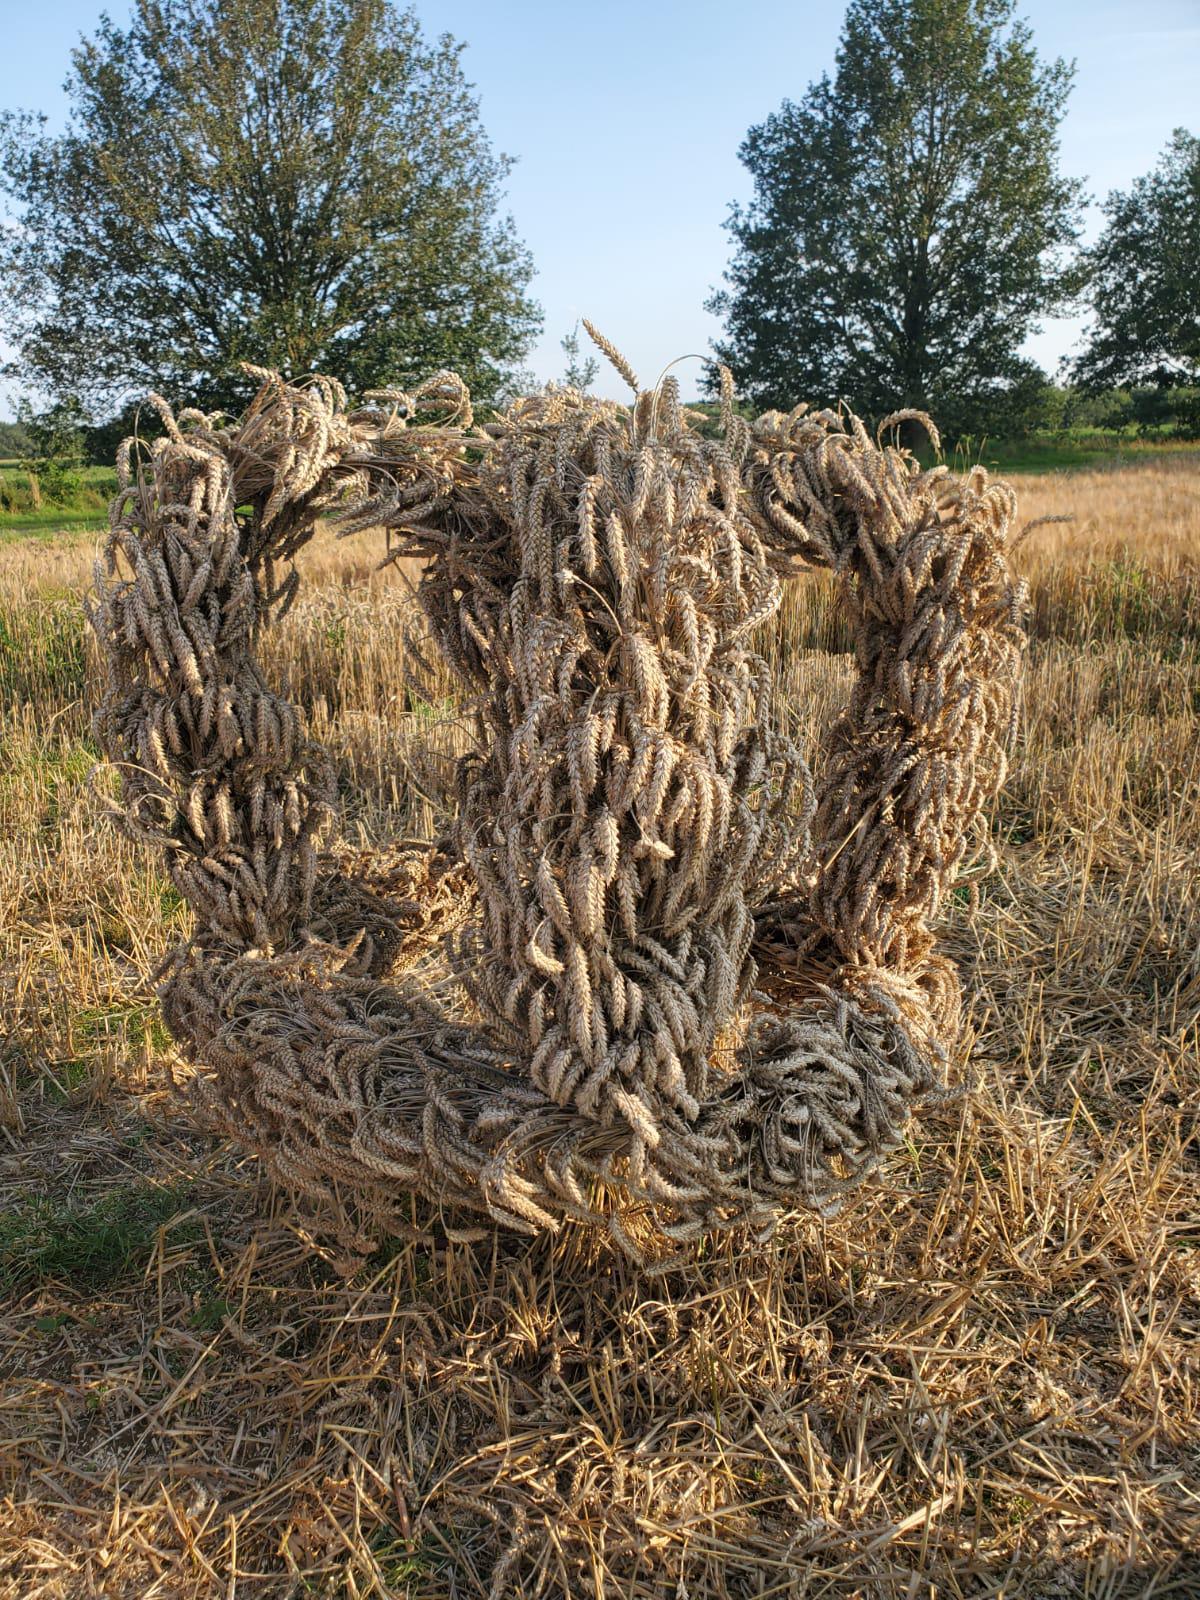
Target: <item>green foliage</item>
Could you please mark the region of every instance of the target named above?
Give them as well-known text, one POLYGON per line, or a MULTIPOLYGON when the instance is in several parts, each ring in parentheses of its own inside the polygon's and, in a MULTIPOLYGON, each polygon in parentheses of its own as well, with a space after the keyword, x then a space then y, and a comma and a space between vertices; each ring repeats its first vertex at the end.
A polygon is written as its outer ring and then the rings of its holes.
POLYGON ((207 1332, 219 1328, 227 1317, 233 1314, 234 1309, 230 1302, 219 1296, 200 1297, 195 1308, 188 1318, 188 1325, 194 1329, 207 1332))
MULTIPOLYGON (((1099 434, 1147 440, 1191 439, 1200 431, 1200 388, 1179 385, 1091 389, 1045 384, 1026 418, 1028 426, 1015 431, 1005 430, 1004 437, 1061 436, 1084 442, 1099 434)), ((1120 437, 1100 441, 1111 447, 1120 443, 1120 437)))
POLYGON ((563 380, 566 386, 584 392, 588 390, 598 374, 599 366, 597 358, 591 354, 582 355, 579 338, 579 325, 577 321, 571 332, 560 341, 560 346, 567 359, 563 380))
MULTIPOLYGON (((689 401, 686 409, 692 414, 694 427, 704 438, 717 438, 721 436, 721 404, 717 401, 709 400, 689 401)), ((735 412, 747 420, 753 420, 757 413, 757 408, 743 400, 735 400, 734 406, 735 412)))
MULTIPOLYGON (((1152 383, 1160 388, 1200 382, 1200 139, 1177 128, 1155 171, 1137 180, 1128 192, 1112 191, 1105 204, 1106 228, 1087 256, 1091 272, 1092 325, 1087 350, 1073 365, 1075 381, 1094 389, 1152 383)), ((1184 401, 1181 410, 1182 432, 1200 434, 1200 404, 1184 401)))
POLYGON ((1174 437, 1188 439, 1200 438, 1200 388, 1181 384, 1161 384, 1156 386, 1100 391, 1097 396, 1107 425, 1114 428, 1133 429, 1142 437, 1174 437))
POLYGON ((184 395, 207 408, 239 406, 249 390, 239 362, 270 364, 296 375, 323 368, 359 391, 452 365, 486 398, 528 346, 540 318, 527 293, 530 259, 500 207, 507 160, 492 153, 460 65, 461 46, 446 35, 427 43, 415 15, 384 0, 139 0, 127 30, 103 17, 96 34, 75 49, 67 85, 73 106, 68 129, 52 137, 31 114, 0 118, 0 174, 20 221, 0 242, 0 312, 20 377, 43 393, 81 395, 93 415, 111 414, 131 391, 184 395))
POLYGON ((31 452, 31 443, 27 434, 19 421, 0 422, 0 461, 20 459, 31 452))
POLYGON ((103 523, 108 503, 115 490, 115 472, 110 468, 101 470, 85 466, 72 466, 40 476, 36 468, 43 464, 26 455, 18 465, 0 467, 0 541, 13 532, 59 531, 79 522, 96 527, 103 523))
POLYGON ((160 1054, 171 1048, 172 1040, 157 1008, 137 1003, 100 1007, 85 1007, 76 1012, 74 1020, 76 1031, 85 1043, 96 1046, 118 1043, 124 1050, 151 1049, 160 1054))
POLYGON ((749 131, 740 153, 756 187, 749 207, 733 206, 728 226, 737 248, 723 289, 708 304, 727 324, 719 352, 757 404, 791 404, 798 396, 828 404, 842 399, 876 417, 903 405, 930 409, 955 432, 1006 425, 1026 411, 1045 378, 1016 352, 1040 315, 1066 305, 1079 282, 1069 255, 1079 229, 1080 186, 1058 172, 1058 133, 1073 72, 1062 60, 1043 65, 1010 0, 851 0, 832 81, 825 77, 749 131))
POLYGON ((29 451, 20 463, 21 468, 32 476, 35 500, 45 500, 56 506, 65 505, 77 496, 82 486, 80 471, 84 461, 84 428, 86 419, 79 401, 74 397, 67 397, 40 411, 23 402, 18 409, 18 420, 29 441, 29 451))
POLYGON ((370 1539, 371 1550, 384 1575, 390 1593, 399 1597, 412 1595, 414 1583, 424 1588, 429 1579, 446 1571, 446 1553, 428 1535, 416 1541, 398 1535, 395 1530, 385 1525, 380 1527, 370 1539))
POLYGON ((1176 392, 1177 398, 1174 405, 1175 421, 1175 432, 1182 438, 1193 440, 1200 439, 1200 388, 1190 387, 1185 390, 1176 392))
POLYGON ((160 1233, 188 1204, 187 1186, 162 1187, 145 1182, 108 1193, 91 1204, 67 1202, 44 1196, 32 1197, 0 1216, 0 1288, 10 1292, 39 1283, 58 1282, 92 1289, 105 1286, 146 1261, 160 1233))

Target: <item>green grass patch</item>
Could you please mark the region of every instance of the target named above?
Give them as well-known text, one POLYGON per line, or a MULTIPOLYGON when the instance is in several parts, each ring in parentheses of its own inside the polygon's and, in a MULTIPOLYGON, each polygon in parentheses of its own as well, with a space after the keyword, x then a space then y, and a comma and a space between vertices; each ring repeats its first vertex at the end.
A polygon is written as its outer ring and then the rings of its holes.
POLYGON ((172 1047, 171 1037, 155 1006, 133 1005, 87 1008, 76 1014, 75 1027, 80 1036, 90 1045, 100 1049, 117 1041, 135 1050, 148 1045, 155 1052, 165 1052, 172 1047))
MULTIPOLYGON (((47 1196, 31 1196, 0 1216, 0 1290, 17 1291, 41 1284, 60 1283, 69 1288, 103 1288, 146 1264, 163 1230, 186 1211, 190 1200, 190 1185, 165 1186, 143 1183, 110 1192, 90 1204, 67 1202, 47 1196)), ((199 1224, 190 1221, 181 1223, 173 1230, 178 1243, 200 1237, 199 1224)))
MULTIPOLYGON (((58 1057, 24 1061, 18 1065, 17 1081, 30 1087, 40 1084, 42 1093, 53 1103, 68 1105, 87 1087, 94 1068, 115 1051, 126 1058, 143 1050, 160 1056, 172 1050, 173 1041, 155 1005, 128 1004, 85 1008, 73 1015, 63 1049, 70 1052, 58 1057)), ((131 1143, 137 1145, 145 1133, 131 1137, 131 1143)))
POLYGON ((1032 437, 1027 439, 966 441, 946 453, 946 462, 955 472, 963 472, 978 464, 997 474, 1034 475, 1059 471, 1091 470, 1149 464, 1164 457, 1193 456, 1200 465, 1200 452, 1194 444, 1181 441, 1157 441, 1138 437, 1136 433, 1122 434, 1084 429, 1078 433, 1032 437))
POLYGON ((189 1327, 199 1331, 214 1331, 221 1326, 225 1318, 232 1315, 234 1309, 230 1302, 219 1296, 202 1298, 187 1318, 189 1327))
POLYGON ((45 478, 36 487, 29 473, 19 468, 0 468, 0 540, 24 536, 47 536, 61 531, 103 527, 106 521, 108 504, 116 490, 116 475, 111 467, 89 467, 74 469, 57 479, 45 478))
POLYGON ((69 1322, 73 1320, 68 1312, 60 1312, 37 1317, 35 1320, 34 1325, 38 1332, 45 1334, 54 1334, 69 1322))
POLYGON ((427 1536, 415 1542, 398 1536, 395 1530, 385 1526, 376 1531, 370 1542, 372 1552, 378 1562, 390 1591, 401 1597, 413 1594, 413 1584, 425 1586, 430 1579, 446 1571, 447 1556, 427 1536))
POLYGON ((70 1102, 87 1082, 92 1064, 90 1059, 79 1057, 44 1064, 38 1074, 45 1087, 46 1094, 52 1102, 64 1105, 70 1102))
MULTIPOLYGON (((88 738, 49 747, 32 748, 17 737, 0 735, 0 827, 13 823, 27 828, 34 815, 40 828, 53 830, 58 827, 73 800, 83 789, 98 758, 98 751, 88 738)), ((3 671, 0 667, 0 685, 3 681, 3 671)))
POLYGON ((16 543, 23 538, 38 543, 52 543, 64 535, 81 538, 100 531, 107 525, 103 509, 64 512, 58 508, 47 508, 35 514, 12 516, 0 515, 0 543, 16 543))

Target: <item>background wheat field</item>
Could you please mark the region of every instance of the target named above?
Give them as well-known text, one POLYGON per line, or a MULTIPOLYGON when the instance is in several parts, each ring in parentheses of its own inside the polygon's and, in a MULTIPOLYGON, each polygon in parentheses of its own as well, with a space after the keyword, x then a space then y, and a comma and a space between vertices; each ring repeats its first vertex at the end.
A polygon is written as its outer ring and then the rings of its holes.
MULTIPOLYGON (((796 1213, 765 1244, 727 1237, 646 1276, 587 1231, 525 1240, 412 1207, 411 1230, 355 1264, 339 1260, 250 1158, 198 1129, 187 1107, 187 1074, 158 1018, 150 975, 187 926, 184 907, 147 857, 121 841, 106 812, 109 778, 91 776, 89 649, 80 609, 95 539, 14 539, 0 545, 0 1597, 67 1597, 625 1597, 629 1600, 1200 1595, 1200 453, 1175 450, 1112 469, 1022 478, 1021 515, 1074 517, 1033 531, 1017 557, 1032 584, 1032 645, 1014 768, 944 930, 971 1002, 958 1097, 925 1111, 885 1170, 831 1222, 796 1213)), ((271 668, 336 751, 350 835, 359 843, 433 831, 445 817, 452 760, 469 738, 445 681, 409 670, 405 578, 373 572, 378 542, 366 537, 311 549, 305 594, 267 649, 271 668)), ((767 641, 799 729, 821 728, 851 672, 834 595, 819 579, 802 578, 767 641)))

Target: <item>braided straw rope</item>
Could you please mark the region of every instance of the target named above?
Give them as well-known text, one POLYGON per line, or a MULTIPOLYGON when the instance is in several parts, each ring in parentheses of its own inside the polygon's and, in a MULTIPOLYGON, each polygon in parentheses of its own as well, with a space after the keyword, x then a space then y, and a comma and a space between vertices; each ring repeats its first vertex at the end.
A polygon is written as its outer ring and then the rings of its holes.
POLYGON ((164 969, 163 1008, 171 1031, 198 1063, 209 1112, 295 1189, 394 1219, 404 1190, 473 1207, 520 1229, 601 1218, 628 1248, 635 1214, 675 1240, 741 1222, 767 1226, 784 1206, 830 1207, 896 1143, 915 1100, 931 1091, 958 1027, 958 985, 930 930, 982 807, 1002 781, 1023 643, 1023 596, 1005 558, 1014 497, 979 470, 963 481, 872 442, 857 419, 800 410, 748 423, 735 415, 726 376, 719 438, 698 434, 670 378, 626 407, 560 389, 517 401, 495 422, 476 427, 463 384, 441 373, 413 394, 380 393, 357 411, 328 379, 297 387, 260 372, 261 391, 233 426, 157 404, 166 431, 146 457, 119 456, 120 486, 90 614, 105 660, 97 736, 122 773, 124 826, 163 850, 172 880, 195 912, 196 933, 164 969), (395 553, 424 558, 418 595, 439 648, 476 705, 482 753, 463 759, 453 841, 366 865, 327 851, 336 809, 331 763, 259 668, 258 638, 296 596, 294 557, 323 516, 344 531, 384 526, 395 553), (772 679, 754 638, 804 563, 836 572, 856 629, 857 687, 822 749, 817 784, 772 706, 772 679), (785 1007, 754 987, 782 965, 810 973, 785 1007))

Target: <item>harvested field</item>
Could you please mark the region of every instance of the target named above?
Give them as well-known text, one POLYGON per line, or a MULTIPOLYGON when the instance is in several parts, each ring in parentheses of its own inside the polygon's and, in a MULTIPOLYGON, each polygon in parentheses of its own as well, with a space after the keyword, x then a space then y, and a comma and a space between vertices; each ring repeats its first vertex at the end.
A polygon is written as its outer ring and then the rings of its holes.
MULTIPOLYGON (((107 777, 91 788, 89 653, 78 602, 93 556, 89 541, 0 546, 0 1484, 0 1596, 624 1596, 1103 1596, 1200 1593, 1200 500, 1197 455, 1176 452, 1131 468, 1020 480, 1021 515, 1072 514, 1073 523, 1035 529, 1017 559, 1032 581, 1034 635, 1018 751, 990 830, 993 850, 958 887, 946 938, 971 1004, 969 1092, 911 1125, 907 1148, 830 1223, 797 1213, 764 1247, 730 1235, 647 1277, 586 1231, 533 1241, 436 1218, 414 1201, 410 1227, 347 1276, 253 1162, 195 1129, 182 1107, 187 1070, 172 1055, 147 980, 185 918, 176 894, 106 821, 107 777)), ((432 832, 446 812, 450 763, 466 743, 447 680, 407 672, 404 576, 371 574, 377 544, 366 535, 304 552, 308 588, 269 646, 271 667, 337 755, 340 796, 357 843, 432 832)), ((839 611, 825 582, 808 577, 792 587, 770 648, 798 730, 813 731, 833 714, 849 678, 839 611)))

